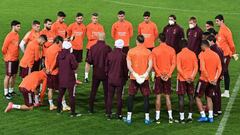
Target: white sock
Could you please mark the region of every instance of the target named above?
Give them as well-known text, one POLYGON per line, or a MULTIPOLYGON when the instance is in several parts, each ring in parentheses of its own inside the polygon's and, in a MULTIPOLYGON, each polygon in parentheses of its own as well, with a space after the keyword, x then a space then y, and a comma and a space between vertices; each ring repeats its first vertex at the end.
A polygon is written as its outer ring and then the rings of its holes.
POLYGON ((149 115, 149 113, 145 113, 145 120, 150 120, 149 115))
POLYGON ((127 115, 127 120, 131 120, 132 112, 128 112, 127 115))
POLYGON ((13 88, 9 88, 9 93, 11 93, 15 90, 13 88))
POLYGON ((19 105, 13 104, 12 108, 16 109, 20 109, 21 107, 21 105, 19 105))
POLYGON ((4 89, 4 95, 7 95, 8 93, 8 89, 4 89))
POLYGON ((183 113, 179 113, 180 115, 180 120, 184 120, 184 111, 183 113))
POLYGON ((51 106, 55 105, 53 103, 53 100, 47 100, 49 101, 49 105, 51 106))
POLYGON ((229 94, 229 90, 226 90, 223 92, 229 94))
POLYGON ((64 99, 62 102, 62 106, 65 107, 67 106, 66 101, 64 99))
POLYGON ((206 117, 206 115, 204 111, 201 111, 200 113, 201 117, 206 117))
POLYGON ((85 79, 89 78, 88 77, 88 72, 85 72, 85 79))
POLYGON ((36 94, 34 100, 35 98, 34 102, 35 100, 35 104, 39 104, 39 96, 37 95, 36 94))
POLYGON ((160 119, 160 111, 156 111, 156 115, 155 119, 158 120, 160 119))
POLYGON ((192 118, 192 113, 189 113, 188 116, 188 118, 192 118))
POLYGON ((213 111, 211 110, 209 110, 209 118, 213 118, 213 111))
POLYGON ((172 110, 169 110, 168 113, 170 119, 174 118, 172 116, 172 110))
POLYGON ((77 78, 78 74, 76 72, 75 74, 75 78, 77 81, 77 78))

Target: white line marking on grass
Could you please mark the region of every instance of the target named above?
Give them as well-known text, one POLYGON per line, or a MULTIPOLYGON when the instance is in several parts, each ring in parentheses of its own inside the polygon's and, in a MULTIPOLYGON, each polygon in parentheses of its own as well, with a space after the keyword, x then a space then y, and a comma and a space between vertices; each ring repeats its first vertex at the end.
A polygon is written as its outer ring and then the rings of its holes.
POLYGON ((191 12, 200 13, 206 13, 219 14, 219 13, 232 15, 236 15, 240 14, 240 12, 232 12, 216 11, 200 10, 185 9, 171 8, 167 7, 155 6, 143 5, 132 3, 122 2, 118 1, 106 0, 102 0, 110 3, 112 3, 122 5, 132 6, 146 8, 158 9, 162 10, 175 11, 184 12, 188 12, 193 13, 191 12))
POLYGON ((227 123, 228 118, 229 118, 232 107, 234 103, 240 87, 240 75, 239 75, 234 88, 231 96, 228 103, 226 108, 224 114, 223 118, 222 118, 216 133, 216 135, 222 135, 222 134, 227 123))

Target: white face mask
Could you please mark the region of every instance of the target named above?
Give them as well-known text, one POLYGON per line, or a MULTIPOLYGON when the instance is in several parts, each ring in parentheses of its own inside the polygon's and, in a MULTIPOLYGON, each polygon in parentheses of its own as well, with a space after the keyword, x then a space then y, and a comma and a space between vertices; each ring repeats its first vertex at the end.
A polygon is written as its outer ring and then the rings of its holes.
POLYGON ((174 25, 175 22, 171 20, 169 20, 169 25, 174 25))
POLYGON ((193 24, 189 24, 189 28, 191 29, 195 27, 195 25, 193 24))

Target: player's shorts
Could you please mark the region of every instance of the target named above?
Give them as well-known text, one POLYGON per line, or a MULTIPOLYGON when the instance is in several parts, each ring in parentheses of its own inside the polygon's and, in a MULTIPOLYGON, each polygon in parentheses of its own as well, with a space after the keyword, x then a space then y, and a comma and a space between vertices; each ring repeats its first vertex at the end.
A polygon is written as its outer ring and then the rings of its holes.
POLYGON ((8 76, 12 76, 16 74, 17 74, 18 70, 19 60, 15 60, 17 61, 9 61, 5 62, 5 67, 6 75, 8 76))
POLYGON ((170 95, 172 93, 171 86, 171 78, 168 79, 168 81, 163 81, 160 77, 156 77, 155 79, 154 88, 154 92, 157 96, 159 94, 163 94, 170 95))
POLYGON ((41 60, 39 59, 38 61, 34 61, 33 67, 32 68, 32 72, 35 71, 39 71, 40 70, 40 66, 41 60))
POLYGON ((185 81, 183 81, 177 80, 177 84, 176 91, 178 95, 183 95, 187 93, 189 95, 194 94, 194 83, 192 82, 193 83, 188 83, 185 81))
POLYGON ((195 96, 199 97, 200 98, 205 95, 205 96, 210 97, 212 97, 215 89, 217 87, 213 85, 208 82, 207 82, 200 80, 199 81, 197 85, 197 87, 195 92, 195 96))
POLYGON ((135 81, 137 80, 130 80, 130 82, 128 92, 129 95, 136 95, 138 91, 139 88, 143 96, 149 96, 150 94, 150 85, 148 80, 145 80, 143 84, 139 84, 135 81))
POLYGON ((83 50, 76 50, 74 48, 72 54, 74 55, 76 60, 78 63, 82 62, 82 58, 83 50))
POLYGON ((56 90, 59 90, 59 84, 58 75, 47 75, 47 84, 48 88, 56 90))
POLYGON ((20 87, 19 86, 19 91, 22 93, 24 100, 25 105, 29 107, 33 106, 34 93, 32 91, 28 91, 27 89, 20 87))
POLYGON ((31 73, 31 69, 28 67, 25 68, 20 66, 20 70, 19 75, 21 78, 27 77, 26 76, 31 73))

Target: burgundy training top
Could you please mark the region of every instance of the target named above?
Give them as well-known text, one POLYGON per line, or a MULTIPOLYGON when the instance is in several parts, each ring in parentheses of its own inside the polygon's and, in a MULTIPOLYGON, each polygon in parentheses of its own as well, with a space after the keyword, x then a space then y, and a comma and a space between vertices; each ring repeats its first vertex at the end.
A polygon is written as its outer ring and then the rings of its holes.
POLYGON ((201 51, 201 47, 202 35, 203 31, 197 26, 191 29, 188 29, 187 32, 188 44, 188 48, 191 50, 198 56, 198 55, 201 51))

